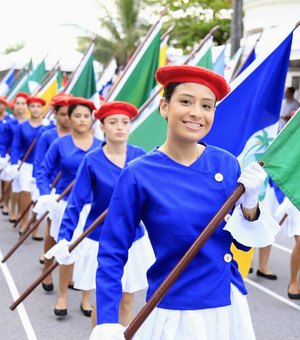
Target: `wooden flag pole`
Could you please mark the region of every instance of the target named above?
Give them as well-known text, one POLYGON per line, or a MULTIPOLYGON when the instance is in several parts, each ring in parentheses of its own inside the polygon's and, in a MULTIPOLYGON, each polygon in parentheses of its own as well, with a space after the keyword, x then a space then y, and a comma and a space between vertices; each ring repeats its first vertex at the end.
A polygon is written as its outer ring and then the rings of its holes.
POLYGON ((237 187, 201 233, 189 249, 162 283, 136 317, 129 325, 124 334, 126 340, 131 339, 152 311, 162 299, 177 279, 196 255, 208 239, 213 233, 228 213, 234 206, 245 190, 243 185, 240 183, 237 187))
MULTIPOLYGON (((59 264, 58 262, 54 260, 50 267, 47 268, 38 279, 33 282, 25 291, 9 308, 13 311, 31 292, 50 274, 59 264)), ((83 239, 89 235, 101 222, 103 222, 107 214, 108 209, 106 209, 102 214, 98 216, 94 222, 72 243, 69 248, 69 252, 71 253, 80 243, 83 239)))
MULTIPOLYGON (((47 216, 49 213, 49 211, 45 211, 39 219, 34 223, 32 227, 30 227, 26 226, 27 230, 24 233, 16 243, 9 251, 4 257, 1 262, 4 263, 19 247, 28 237, 40 224, 47 216)), ((60 195, 57 199, 56 201, 58 202, 63 199, 65 195, 69 193, 69 192, 72 188, 74 184, 73 180, 64 191, 60 195)))

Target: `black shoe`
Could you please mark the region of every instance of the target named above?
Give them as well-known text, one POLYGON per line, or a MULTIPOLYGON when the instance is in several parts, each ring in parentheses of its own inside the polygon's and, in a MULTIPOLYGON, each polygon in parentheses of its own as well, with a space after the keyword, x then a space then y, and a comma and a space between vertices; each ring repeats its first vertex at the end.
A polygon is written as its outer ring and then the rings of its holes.
POLYGON ((250 267, 249 270, 248 274, 252 274, 253 272, 253 267, 250 267))
POLYGON ((82 304, 80 306, 81 310, 86 317, 91 317, 92 311, 92 309, 88 310, 83 309, 82 304))
POLYGON ((43 257, 41 257, 43 256, 39 257, 39 262, 40 264, 44 264, 45 261, 43 257))
POLYGON ((9 218, 9 222, 11 223, 15 223, 17 220, 18 219, 13 219, 9 218))
POLYGON ((45 291, 50 292, 54 290, 54 286, 53 283, 47 284, 46 284, 42 282, 42 286, 45 291))
POLYGON ((289 286, 288 284, 288 294, 287 294, 290 299, 299 300, 300 298, 300 294, 298 293, 294 294, 296 293, 289 293, 290 284, 289 286))
POLYGON ((54 310, 54 314, 57 316, 58 316, 62 317, 67 315, 67 309, 59 309, 55 308, 54 310))
POLYGON ((76 291, 80 291, 80 289, 75 288, 73 284, 70 284, 69 283, 68 288, 76 291))
POLYGON ((270 280, 277 280, 277 276, 274 274, 266 274, 262 272, 259 270, 257 270, 256 275, 270 280))
POLYGON ((2 210, 2 215, 9 215, 9 212, 3 211, 2 210))
POLYGON ((32 239, 36 241, 43 241, 44 238, 42 237, 36 236, 32 236, 32 239))

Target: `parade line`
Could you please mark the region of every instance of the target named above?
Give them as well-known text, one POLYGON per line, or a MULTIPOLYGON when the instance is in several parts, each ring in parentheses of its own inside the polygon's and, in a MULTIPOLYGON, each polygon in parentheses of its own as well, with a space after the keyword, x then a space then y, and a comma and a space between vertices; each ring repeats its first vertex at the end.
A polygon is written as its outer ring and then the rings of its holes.
POLYGON ((269 289, 247 278, 244 279, 244 280, 247 284, 251 285, 256 288, 260 290, 278 300, 294 308, 295 309, 300 311, 300 305, 297 304, 285 298, 269 289))
MULTIPOLYGON (((22 323, 28 339, 33 340, 37 340, 37 338, 34 331, 24 306, 22 302, 17 308, 18 313, 22 323)), ((19 294, 17 288, 9 270, 5 262, 4 265, 1 261, 0 263, 1 269, 2 271, 13 299, 15 300, 19 298, 19 294)), ((0 260, 2 260, 3 256, 3 255, 0 249, 0 260)))

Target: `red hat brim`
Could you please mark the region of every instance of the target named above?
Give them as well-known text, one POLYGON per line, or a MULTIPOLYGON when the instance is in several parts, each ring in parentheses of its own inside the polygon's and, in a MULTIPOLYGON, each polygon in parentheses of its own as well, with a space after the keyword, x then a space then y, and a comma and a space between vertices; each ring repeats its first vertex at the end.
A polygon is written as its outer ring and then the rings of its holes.
POLYGON ((224 77, 214 72, 204 68, 196 66, 182 65, 169 65, 158 68, 156 72, 156 80, 160 83, 165 87, 172 83, 184 83, 188 82, 201 84, 208 87, 215 95, 217 100, 218 101, 224 98, 230 91, 230 89, 224 77))
POLYGON ((6 106, 10 105, 9 104, 6 97, 4 96, 0 96, 0 102, 6 106))
POLYGON ((93 102, 85 98, 81 97, 71 97, 68 101, 68 105, 85 105, 89 107, 91 111, 97 110, 93 102))
POLYGON ((131 119, 132 119, 137 116, 138 112, 137 108, 133 105, 129 103, 120 101, 112 101, 114 102, 109 102, 102 105, 95 113, 95 118, 99 119, 101 121, 108 116, 116 114, 122 114, 126 115, 131 119))
POLYGON ((27 103, 28 105, 36 103, 41 105, 44 106, 46 105, 46 101, 44 99, 37 97, 28 97, 27 99, 27 103))

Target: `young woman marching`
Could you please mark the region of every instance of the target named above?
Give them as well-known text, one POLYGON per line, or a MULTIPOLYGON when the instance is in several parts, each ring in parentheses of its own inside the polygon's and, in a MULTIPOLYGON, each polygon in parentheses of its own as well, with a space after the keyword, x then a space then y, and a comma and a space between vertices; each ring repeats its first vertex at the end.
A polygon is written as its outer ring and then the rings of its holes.
MULTIPOLYGON (((6 125, 12 118, 6 113, 6 109, 9 104, 6 97, 4 96, 0 96, 0 174, 9 164, 9 157, 6 151, 5 140, 5 129, 6 125)), ((8 215, 9 213, 8 205, 9 193, 7 194, 7 198, 5 201, 1 206, 3 215, 8 215)), ((5 191, 5 181, 1 180, 1 195, 3 195, 5 191)))
MULTIPOLYGON (((14 136, 11 149, 11 167, 10 174, 18 184, 20 189, 20 212, 23 212, 31 202, 31 193, 35 185, 33 178, 33 165, 36 149, 36 144, 40 136, 43 127, 42 120, 42 116, 43 108, 46 103, 42 98, 34 97, 27 97, 27 103, 30 114, 30 118, 25 122, 19 125, 16 130, 14 136), (24 163, 22 165, 19 171, 17 171, 18 165, 23 158, 30 147, 35 139, 35 144, 24 163)), ((28 216, 29 212, 27 212, 22 219, 20 223, 20 235, 24 232, 28 222, 28 216)), ((32 235, 33 240, 42 240, 43 238, 37 235, 39 231, 35 230, 32 235)))
MULTIPOLYGON (((53 142, 48 151, 42 164, 37 172, 37 180, 40 196, 34 209, 37 214, 43 214, 47 209, 50 213, 49 216, 51 220, 50 236, 56 241, 64 210, 67 204, 68 194, 57 204, 55 195, 50 195, 52 174, 59 168, 61 172, 61 176, 56 187, 56 194, 61 194, 75 178, 79 165, 86 154, 93 149, 100 145, 101 142, 90 134, 90 130, 92 123, 92 113, 95 108, 94 103, 82 97, 76 97, 68 99, 68 112, 71 122, 71 134, 60 138, 53 142)), ((55 310, 55 315, 62 316, 66 314, 66 297, 70 274, 72 271, 72 266, 60 266, 60 290, 62 294, 57 303, 55 310)), ((83 292, 83 305, 89 304, 89 292, 83 292)), ((53 290, 53 283, 42 283, 43 288, 47 291, 53 290)))
MULTIPOLYGON (((3 137, 4 152, 9 155, 10 153, 15 132, 18 126, 27 119, 26 113, 27 107, 27 98, 30 96, 24 92, 18 92, 13 101, 13 106, 12 110, 16 119, 13 119, 7 123, 3 132, 4 136, 3 137)), ((9 220, 12 224, 17 220, 18 214, 19 204, 19 199, 20 189, 18 181, 13 181, 11 187, 11 205, 9 211, 9 220)), ((7 171, 9 171, 10 167, 8 167, 1 172, 1 179, 7 183, 5 189, 6 190, 8 183, 13 179, 7 171)), ((4 204, 8 206, 9 193, 5 198, 4 204)))
POLYGON ((199 142, 211 129, 214 118, 216 102, 226 96, 229 91, 228 86, 224 78, 213 72, 199 67, 185 66, 165 66, 157 70, 156 78, 165 88, 160 104, 160 112, 168 123, 166 141, 162 146, 131 162, 126 166, 120 176, 111 200, 107 217, 102 230, 98 257, 97 284, 97 324, 90 338, 95 339, 124 339, 124 330, 118 322, 118 310, 121 294, 121 279, 129 248, 133 242, 136 228, 140 220, 144 222, 157 260, 147 273, 149 286, 147 296, 148 300, 192 244, 236 187, 238 181, 244 184, 245 190, 241 205, 237 206, 227 225, 223 220, 216 230, 153 311, 133 339, 177 339, 226 340, 255 339, 250 314, 245 295, 247 291, 230 249, 230 245, 233 241, 239 249, 249 250, 248 246, 263 239, 267 243, 272 242, 274 238, 264 239, 265 228, 274 226, 274 232, 278 232, 277 224, 257 203, 259 188, 266 176, 264 170, 256 163, 251 164, 241 175, 238 161, 235 157, 222 149, 199 142), (231 233, 227 230, 231 224, 231 233))
MULTIPOLYGON (((37 146, 37 150, 34 162, 34 177, 36 178, 38 169, 39 169, 50 146, 57 138, 65 136, 71 132, 71 123, 70 119, 68 115, 68 101, 73 95, 61 93, 52 98, 50 104, 53 108, 55 117, 55 127, 46 131, 42 134, 40 138, 37 146)), ((44 253, 46 253, 51 247, 55 245, 54 239, 50 235, 50 231, 51 221, 48 217, 47 219, 44 238, 44 253)), ((44 286, 42 287, 52 290, 52 278, 50 274, 44 281, 44 286)), ((51 265, 52 261, 50 261, 41 256, 39 261, 44 264, 44 271, 51 265)), ((60 169, 58 168, 52 172, 51 184, 55 180, 59 173, 60 169)), ((32 200, 36 202, 39 197, 39 191, 37 187, 32 196, 32 200)))
MULTIPOLYGON (((72 262, 72 257, 64 257, 73 237, 79 218, 79 214, 85 204, 91 203, 91 209, 86 221, 84 230, 107 208, 120 173, 125 164, 145 153, 141 148, 127 144, 132 119, 137 115, 137 108, 129 103, 121 102, 111 102, 102 105, 95 115, 101 122, 101 128, 105 136, 105 141, 100 148, 97 148, 85 156, 77 173, 75 184, 70 195, 58 236, 58 243, 56 247, 50 250, 50 254, 63 261, 72 262)), ((123 293, 120 308, 120 323, 127 326, 132 318, 133 292, 147 288, 146 270, 153 264, 155 259, 150 243, 142 225, 137 228, 134 244, 131 248, 129 257, 122 280, 123 293)), ((83 290, 95 289, 95 280, 97 265, 98 242, 103 222, 80 244, 79 249, 80 256, 76 257, 73 276, 74 282, 74 287, 83 290)), ((91 312, 80 306, 85 315, 90 316, 91 312)))

